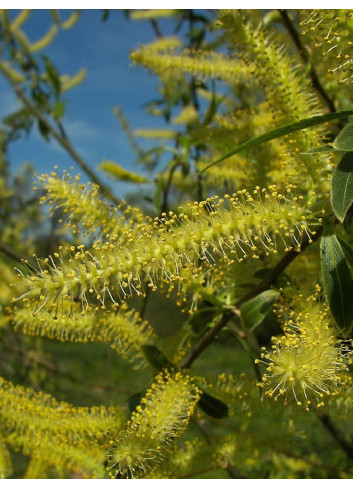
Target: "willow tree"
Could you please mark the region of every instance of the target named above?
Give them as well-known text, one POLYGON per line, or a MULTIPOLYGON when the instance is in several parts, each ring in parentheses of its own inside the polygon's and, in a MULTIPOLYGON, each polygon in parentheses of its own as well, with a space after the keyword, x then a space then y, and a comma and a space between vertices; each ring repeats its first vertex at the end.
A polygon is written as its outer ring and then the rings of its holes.
MULTIPOLYGON (((66 233, 47 257, 35 250, 16 265, 18 278, 14 280, 14 299, 4 293, 0 324, 5 340, 13 331, 24 341, 31 337, 42 337, 41 352, 49 343, 45 338, 60 342, 64 351, 70 342, 107 344, 131 366, 124 377, 125 387, 138 382, 139 392, 114 404, 101 393, 100 406, 78 407, 41 390, 0 378, 0 473, 5 477, 11 473, 11 448, 29 456, 26 478, 55 477, 170 478, 194 477, 271 478, 351 478, 353 449, 348 418, 353 405, 351 362, 353 311, 351 226, 353 145, 352 98, 353 10, 256 11, 250 10, 151 10, 126 12, 131 22, 151 22, 157 40, 133 49, 130 60, 157 77, 159 98, 146 104, 146 110, 169 124, 165 130, 155 127, 132 129, 120 106, 114 109, 142 172, 133 172, 119 163, 103 160, 98 169, 113 179, 134 183, 139 189, 134 205, 112 194, 96 171, 88 167, 65 134, 61 93, 83 79, 81 74, 71 79, 59 74, 51 58, 39 64, 35 54, 47 45, 60 28, 72 27, 78 14, 63 23, 58 12, 52 12, 53 25, 43 39, 31 45, 25 35, 26 10, 13 20, 7 11, 2 11, 0 69, 22 103, 21 116, 10 119, 19 131, 29 122, 37 122, 44 138, 54 138, 92 180, 82 184, 79 176, 53 171, 36 179, 40 202, 49 206, 66 233), (157 315, 144 318, 152 298, 181 310, 180 321, 171 333, 165 318, 160 325, 157 315), (175 36, 164 36, 162 16, 175 20, 175 36), (141 137, 155 141, 147 150, 139 141, 141 137), (317 451, 318 439, 325 448, 317 451), (215 368, 221 358, 222 370, 215 368)), ((54 369, 28 352, 39 344, 26 342, 26 354, 47 376, 54 369)), ((104 19, 110 23, 114 12, 104 12, 104 19)), ((0 250, 16 258, 4 244, 0 250)))

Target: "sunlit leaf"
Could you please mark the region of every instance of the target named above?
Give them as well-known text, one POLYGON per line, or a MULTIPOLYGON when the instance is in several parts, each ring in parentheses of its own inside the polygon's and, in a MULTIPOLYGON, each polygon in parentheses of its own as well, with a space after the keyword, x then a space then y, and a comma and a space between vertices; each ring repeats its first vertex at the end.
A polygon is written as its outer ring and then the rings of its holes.
POLYGON ((353 150, 353 122, 352 122, 348 124, 347 124, 338 135, 334 141, 333 144, 334 148, 335 148, 342 151, 352 152, 353 150))

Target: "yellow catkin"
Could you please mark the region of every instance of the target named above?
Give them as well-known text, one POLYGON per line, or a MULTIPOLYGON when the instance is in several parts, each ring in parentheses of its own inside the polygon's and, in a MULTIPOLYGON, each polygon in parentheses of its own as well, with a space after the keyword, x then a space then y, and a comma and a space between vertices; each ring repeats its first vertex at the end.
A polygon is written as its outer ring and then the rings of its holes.
POLYGON ((193 384, 189 376, 179 373, 172 374, 167 372, 162 372, 158 376, 133 414, 125 429, 117 433, 117 437, 111 439, 108 455, 108 470, 111 477, 123 476, 134 478, 143 473, 162 461, 177 439, 186 428, 199 397, 198 389, 193 384))
POLYGON ((306 300, 301 296, 297 298, 283 323, 284 335, 272 338, 272 351, 268 353, 264 347, 260 361, 267 365, 266 371, 259 385, 265 389, 265 394, 276 400, 283 397, 286 403, 293 401, 299 406, 303 406, 306 411, 315 402, 317 407, 323 406, 325 397, 337 394, 342 383, 341 372, 347 369, 347 363, 351 363, 348 345, 344 345, 338 341, 328 313, 328 307, 318 300, 319 289, 306 300))
POLYGON ((123 423, 124 417, 120 409, 100 407, 75 407, 65 402, 60 402, 51 396, 41 392, 37 393, 32 389, 14 385, 0 378, 0 421, 2 426, 6 426, 5 442, 10 444, 15 450, 22 450, 24 454, 29 455, 35 454, 49 465, 62 467, 66 470, 75 470, 89 477, 102 477, 104 472, 103 462, 104 456, 103 446, 107 431, 119 429, 123 423))
POLYGON ((147 321, 142 321, 138 313, 131 309, 127 310, 123 305, 117 313, 106 315, 98 314, 93 311, 82 317, 80 313, 80 308, 73 308, 70 316, 54 319, 52 314, 44 313, 35 318, 29 309, 15 310, 12 318, 16 328, 20 328, 26 335, 41 336, 64 342, 99 342, 110 344, 111 348, 137 368, 145 368, 147 364, 141 346, 148 344, 155 344, 156 336, 147 321))
POLYGON ((81 184, 79 174, 74 178, 65 171, 62 177, 53 172, 51 173, 42 175, 38 178, 40 186, 46 190, 46 194, 40 199, 40 204, 49 203, 52 210, 61 209, 63 216, 71 227, 75 235, 82 229, 86 232, 104 236, 107 233, 112 233, 112 235, 121 236, 129 231, 135 222, 140 222, 144 216, 139 210, 128 205, 122 200, 120 204, 115 207, 111 206, 98 195, 99 190, 98 186, 89 182, 85 184, 81 184))
POLYGON ((113 161, 103 160, 100 164, 98 168, 106 173, 110 176, 119 181, 129 182, 134 183, 146 183, 150 181, 143 176, 135 173, 124 168, 113 161))
POLYGON ((130 15, 131 19, 136 20, 145 20, 156 19, 160 18, 171 17, 180 12, 178 9, 146 9, 144 10, 132 10, 130 15))
POLYGON ((306 16, 301 23, 303 36, 313 41, 313 55, 315 58, 320 57, 320 64, 326 67, 328 78, 336 80, 339 86, 344 83, 349 84, 353 84, 353 9, 311 9, 309 14, 305 9, 302 13, 306 16))
POLYGON ((164 46, 158 51, 155 44, 140 47, 139 49, 132 52, 130 56, 134 63, 141 65, 163 77, 179 79, 185 74, 196 76, 202 79, 219 79, 228 83, 235 84, 246 80, 249 82, 250 69, 241 61, 229 58, 225 55, 217 53, 206 53, 202 51, 196 51, 186 50, 179 52, 172 48, 165 50, 164 46))
MULTIPOLYGON (((273 112, 273 122, 277 125, 283 125, 324 113, 310 85, 310 80, 304 77, 299 67, 300 60, 288 55, 284 46, 279 44, 273 34, 268 33, 260 26, 255 26, 250 16, 247 20, 241 11, 233 10, 220 11, 218 25, 223 28, 226 37, 232 50, 238 54, 243 61, 253 68, 253 73, 256 78, 258 85, 262 87, 273 112)), ((325 127, 309 128, 282 139, 287 151, 283 157, 283 170, 285 175, 285 168, 287 164, 286 157, 290 158, 291 162, 301 174, 302 188, 309 190, 314 190, 325 196, 329 190, 329 175, 332 170, 332 157, 328 154, 310 155, 304 153, 310 149, 324 144, 327 131, 325 127)))
POLYGON ((94 299, 104 310, 109 303, 114 306, 135 294, 140 295, 144 293, 144 283, 153 290, 163 283, 171 283, 182 280, 181 269, 185 266, 190 267, 198 277, 202 265, 213 268, 220 260, 230 264, 236 261, 242 262, 247 256, 257 260, 262 255, 268 256, 293 249, 299 251, 303 237, 311 241, 316 232, 314 228, 321 223, 322 219, 306 210, 304 198, 295 195, 295 188, 289 185, 284 193, 279 192, 276 186, 265 188, 256 187, 252 193, 242 190, 231 196, 227 195, 223 198, 213 197, 201 202, 195 202, 189 206, 190 218, 185 212, 164 214, 151 225, 141 223, 124 234, 124 242, 116 235, 107 235, 107 242, 96 242, 91 249, 86 250, 84 246, 72 247, 66 251, 71 258, 64 258, 62 248, 52 257, 38 261, 38 275, 21 276, 28 289, 19 299, 38 301, 33 313, 37 314, 41 309, 52 311, 54 315, 68 315, 73 301, 80 302, 83 313, 94 299))

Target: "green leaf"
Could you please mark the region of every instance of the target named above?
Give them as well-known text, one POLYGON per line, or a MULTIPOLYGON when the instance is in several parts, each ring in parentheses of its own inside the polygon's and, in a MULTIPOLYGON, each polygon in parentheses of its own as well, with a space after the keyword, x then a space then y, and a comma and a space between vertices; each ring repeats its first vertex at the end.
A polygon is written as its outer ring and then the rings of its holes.
POLYGON ((137 393, 136 393, 129 397, 128 402, 129 409, 131 412, 135 411, 138 405, 140 405, 145 393, 141 392, 137 393))
POLYGON ((274 305, 278 298, 280 294, 278 291, 271 290, 267 290, 254 298, 243 304, 240 308, 241 316, 243 320, 244 326, 252 330, 261 323, 266 316, 272 311, 274 305))
POLYGON ((334 148, 341 151, 352 152, 353 150, 353 122, 347 124, 337 136, 333 143, 334 148))
POLYGON ((44 63, 45 63, 45 67, 49 80, 51 83, 54 89, 55 95, 57 97, 60 95, 61 89, 60 77, 57 69, 54 65, 51 60, 48 56, 43 55, 44 63))
POLYGON ((215 317, 219 312, 211 303, 207 301, 203 301, 200 305, 198 311, 189 319, 188 324, 190 325, 191 329, 194 334, 199 334, 203 332, 208 325, 215 317))
POLYGON ((48 125, 45 123, 40 119, 38 121, 38 128, 41 135, 46 141, 49 141, 49 135, 50 133, 48 125))
POLYGON ((228 416, 229 409, 227 405, 218 399, 202 391, 198 405, 205 413, 214 418, 219 419, 228 416))
POLYGON ((353 266, 353 247, 341 238, 337 236, 337 238, 342 249, 344 253, 346 259, 348 263, 352 268, 353 266))
POLYGON ((332 176, 331 193, 331 202, 334 213, 341 222, 343 221, 348 210, 353 202, 353 151, 345 153, 335 170, 332 176))
POLYGON ((332 315, 337 325, 346 337, 349 333, 350 328, 353 322, 353 283, 350 271, 344 254, 337 238, 334 234, 322 235, 320 247, 322 268, 325 292, 332 315))
POLYGON ((65 111, 65 106, 63 102, 58 100, 58 101, 55 102, 53 109, 53 115, 57 120, 61 120, 64 115, 65 111))
POLYGON ((175 370, 176 368, 165 356, 158 348, 152 345, 142 345, 142 349, 145 356, 150 365, 158 371, 165 369, 171 370, 175 370))
POLYGON ((328 121, 353 115, 353 110, 347 110, 324 115, 320 116, 316 116, 301 120, 297 122, 278 127, 262 135, 247 141, 208 166, 200 172, 202 173, 211 167, 240 152, 251 148, 260 144, 277 138, 306 128, 324 123, 328 121))

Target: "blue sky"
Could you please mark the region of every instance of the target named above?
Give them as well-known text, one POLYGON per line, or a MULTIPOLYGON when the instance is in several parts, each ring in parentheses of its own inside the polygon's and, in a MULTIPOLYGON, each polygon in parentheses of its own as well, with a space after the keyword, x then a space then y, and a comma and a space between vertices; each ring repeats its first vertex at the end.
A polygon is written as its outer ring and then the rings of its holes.
MULTIPOLYGON (((146 21, 128 21, 122 11, 112 11, 107 22, 102 22, 102 10, 83 10, 81 19, 71 30, 61 31, 50 46, 42 52, 49 55, 61 73, 72 75, 82 68, 86 68, 87 74, 83 83, 64 94, 66 102, 66 112, 63 123, 76 149, 93 169, 102 159, 109 159, 135 171, 140 171, 141 167, 134 163, 134 155, 119 122, 113 112, 113 106, 121 106, 132 128, 163 125, 163 121, 144 112, 142 105, 156 97, 157 78, 149 74, 141 67, 132 67, 128 53, 140 43, 147 43, 156 38, 151 25, 146 21)), ((31 162, 39 173, 51 171, 56 164, 62 169, 74 166, 75 172, 80 171, 73 162, 54 141, 47 145, 34 129, 29 137, 12 143, 9 152, 12 166, 16 168, 24 162, 31 162)), ((47 10, 34 10, 23 29, 31 42, 43 36, 50 24, 50 17, 47 10)), ((16 98, 7 82, 0 77, 0 117, 7 115, 17 107, 16 98)), ((171 33, 173 24, 167 20, 163 20, 160 25, 164 34, 171 33)), ((120 193, 125 190, 126 186, 117 185, 116 190, 120 193)), ((68 18, 70 11, 61 11, 62 17, 68 18)))

